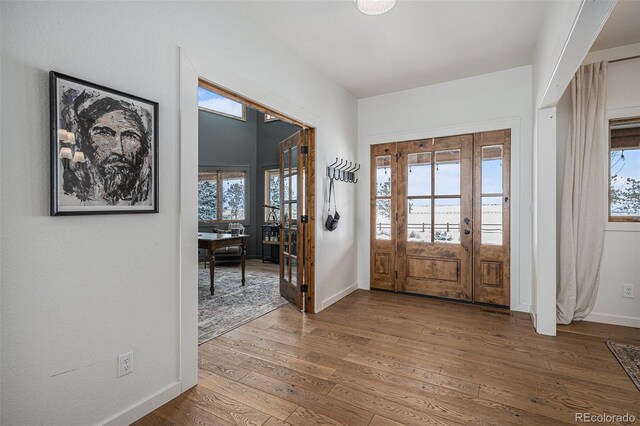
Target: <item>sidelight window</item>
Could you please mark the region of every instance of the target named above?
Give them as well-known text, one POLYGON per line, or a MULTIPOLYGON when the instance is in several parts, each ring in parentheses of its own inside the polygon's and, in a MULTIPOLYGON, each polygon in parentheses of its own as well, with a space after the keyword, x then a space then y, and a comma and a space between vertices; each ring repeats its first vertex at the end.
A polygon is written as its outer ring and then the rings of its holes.
POLYGON ((501 144, 494 146, 482 146, 481 152, 481 244, 494 245, 503 245, 503 202, 504 198, 503 187, 503 148, 501 144))
POLYGON ((392 155, 376 156, 375 163, 376 194, 375 207, 375 238, 379 240, 391 240, 391 225, 392 205, 391 200, 392 190, 391 181, 392 171, 391 167, 392 163, 392 155))

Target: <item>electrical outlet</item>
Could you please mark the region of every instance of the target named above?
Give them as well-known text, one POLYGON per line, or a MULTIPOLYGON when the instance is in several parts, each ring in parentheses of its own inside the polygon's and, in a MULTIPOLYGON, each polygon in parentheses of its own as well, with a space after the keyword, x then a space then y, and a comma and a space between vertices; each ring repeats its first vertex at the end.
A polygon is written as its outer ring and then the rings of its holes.
POLYGON ((118 378, 132 373, 133 369, 133 352, 130 352, 123 354, 118 357, 118 378))
POLYGON ((623 284, 623 297, 626 298, 634 298, 634 285, 632 284, 623 284))

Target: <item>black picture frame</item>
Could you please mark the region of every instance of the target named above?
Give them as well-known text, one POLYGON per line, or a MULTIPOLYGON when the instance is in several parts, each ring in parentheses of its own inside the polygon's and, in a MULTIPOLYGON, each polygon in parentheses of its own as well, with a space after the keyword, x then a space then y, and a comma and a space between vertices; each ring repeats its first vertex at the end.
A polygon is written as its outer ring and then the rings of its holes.
POLYGON ((50 216, 159 213, 158 197, 159 103, 57 72, 50 70, 50 216), (113 131, 118 123, 129 123, 134 130, 113 131), (98 122, 103 124, 119 112, 124 119, 110 121, 115 125, 97 126, 98 122), (59 130, 69 138, 62 141, 59 130), (69 88, 60 93, 60 86, 69 88), (90 129, 87 123, 94 123, 90 129))

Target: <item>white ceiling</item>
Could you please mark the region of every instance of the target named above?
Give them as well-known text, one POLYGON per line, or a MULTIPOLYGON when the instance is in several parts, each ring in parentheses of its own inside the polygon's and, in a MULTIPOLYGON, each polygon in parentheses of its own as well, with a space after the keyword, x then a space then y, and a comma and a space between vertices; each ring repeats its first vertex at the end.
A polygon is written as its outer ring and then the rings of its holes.
POLYGON ((592 47, 590 51, 595 51, 617 47, 630 44, 640 43, 640 0, 621 0, 616 5, 610 16, 592 47))
POLYGON ((399 0, 395 8, 385 15, 367 16, 359 12, 349 0, 334 1, 235 1, 235 6, 296 53, 359 98, 411 88, 530 64, 539 29, 548 6, 546 1, 417 1, 399 0))

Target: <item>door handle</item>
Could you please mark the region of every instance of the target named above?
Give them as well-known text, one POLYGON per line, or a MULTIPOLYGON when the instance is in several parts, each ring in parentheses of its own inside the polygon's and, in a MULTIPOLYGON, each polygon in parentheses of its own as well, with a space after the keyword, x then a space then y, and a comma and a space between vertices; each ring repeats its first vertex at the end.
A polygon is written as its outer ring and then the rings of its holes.
POLYGON ((465 229, 464 232, 465 235, 468 235, 472 232, 468 229, 465 229))

